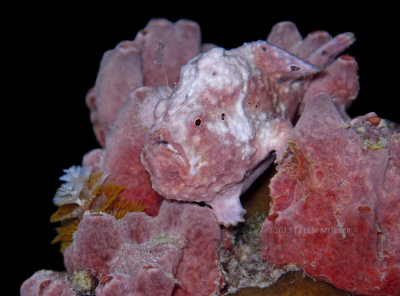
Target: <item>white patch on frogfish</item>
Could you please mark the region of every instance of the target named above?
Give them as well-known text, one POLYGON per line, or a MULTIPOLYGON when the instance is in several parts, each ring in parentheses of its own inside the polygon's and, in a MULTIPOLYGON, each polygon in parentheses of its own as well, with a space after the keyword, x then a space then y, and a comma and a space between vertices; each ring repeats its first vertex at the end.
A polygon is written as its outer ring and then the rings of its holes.
POLYGON ((217 219, 219 223, 224 225, 227 227, 231 225, 236 225, 240 222, 244 221, 243 215, 244 215, 246 211, 241 205, 239 197, 241 193, 241 189, 240 186, 234 186, 227 189, 223 194, 217 194, 215 198, 211 202, 207 203, 214 209, 217 219))
POLYGON ((198 172, 200 168, 206 165, 208 165, 208 161, 204 161, 200 155, 194 153, 190 153, 193 155, 188 154, 190 155, 189 159, 189 163, 190 167, 189 171, 192 176, 197 175, 198 172))
POLYGON ((178 152, 172 145, 168 143, 166 146, 167 148, 168 149, 174 152, 174 153, 178 153, 178 152))
POLYGON ((188 135, 190 126, 196 118, 207 114, 207 119, 201 122, 208 130, 224 139, 227 135, 231 135, 236 139, 234 144, 238 144, 242 149, 243 157, 253 153, 255 149, 249 149, 247 144, 254 136, 254 130, 245 112, 243 105, 247 92, 250 68, 246 60, 238 55, 233 55, 220 48, 215 48, 189 62, 182 68, 181 77, 184 77, 167 102, 163 102, 156 108, 157 126, 167 125, 175 142, 180 144, 184 151, 189 162, 191 175, 196 175, 202 166, 208 165, 207 161, 201 159, 196 150, 199 140, 188 142, 188 135), (220 97, 201 97, 208 95, 207 89, 213 91, 209 93, 215 93, 236 90, 234 105, 226 110, 217 111, 213 116, 204 104, 204 98, 213 103, 219 101, 220 97), (224 113, 224 120, 221 120, 221 112, 224 113), (163 112, 168 105, 167 114, 163 112))
MULTIPOLYGON (((270 121, 267 121, 262 128, 259 129, 259 133, 257 136, 258 139, 262 139, 262 141, 269 143, 269 146, 274 147, 280 143, 282 142, 282 139, 283 135, 285 140, 286 138, 286 134, 282 135, 282 131, 278 129, 274 120, 270 121)), ((275 119, 278 120, 280 119, 275 119)))
MULTIPOLYGON (((220 120, 218 117, 211 121, 207 126, 210 131, 222 136, 228 133, 234 136, 240 142, 248 142, 254 137, 254 131, 248 119, 243 106, 243 102, 246 96, 250 70, 248 63, 241 57, 237 55, 232 55, 219 47, 211 50, 198 61, 198 76, 190 87, 197 89, 203 90, 204 88, 211 89, 215 92, 223 91, 227 90, 240 89, 239 98, 236 98, 236 102, 234 108, 226 111, 224 120, 220 120)), ((200 109, 205 107, 200 105, 201 100, 194 100, 198 105, 192 107, 200 109)))

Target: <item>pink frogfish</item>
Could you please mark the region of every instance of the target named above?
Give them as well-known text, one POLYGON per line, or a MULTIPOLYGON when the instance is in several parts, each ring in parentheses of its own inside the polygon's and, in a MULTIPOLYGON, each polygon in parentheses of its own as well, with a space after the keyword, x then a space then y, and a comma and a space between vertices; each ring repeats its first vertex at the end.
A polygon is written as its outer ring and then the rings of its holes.
POLYGON ((198 55, 187 62, 181 69, 180 80, 170 95, 158 103, 154 111, 155 121, 149 132, 141 154, 142 163, 150 176, 153 189, 167 199, 191 202, 203 202, 213 208, 219 223, 228 226, 243 221, 244 210, 240 202, 240 196, 269 166, 277 155, 281 155, 285 149, 288 136, 293 128, 292 122, 301 110, 299 107, 307 95, 312 96, 321 91, 328 93, 334 90, 337 103, 347 107, 357 95, 358 89, 357 64, 353 58, 334 59, 355 40, 351 33, 345 33, 332 38, 325 32, 318 31, 310 34, 303 40, 292 22, 284 22, 275 26, 266 41, 249 42, 231 51, 216 47, 198 55))

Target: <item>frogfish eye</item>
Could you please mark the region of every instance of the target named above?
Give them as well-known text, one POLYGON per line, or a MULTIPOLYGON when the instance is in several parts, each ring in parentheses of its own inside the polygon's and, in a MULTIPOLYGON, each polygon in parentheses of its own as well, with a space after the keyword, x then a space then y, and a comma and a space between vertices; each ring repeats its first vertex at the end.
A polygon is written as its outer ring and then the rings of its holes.
POLYGON ((194 122, 195 126, 200 126, 202 121, 200 120, 202 119, 198 118, 197 119, 196 118, 194 122))

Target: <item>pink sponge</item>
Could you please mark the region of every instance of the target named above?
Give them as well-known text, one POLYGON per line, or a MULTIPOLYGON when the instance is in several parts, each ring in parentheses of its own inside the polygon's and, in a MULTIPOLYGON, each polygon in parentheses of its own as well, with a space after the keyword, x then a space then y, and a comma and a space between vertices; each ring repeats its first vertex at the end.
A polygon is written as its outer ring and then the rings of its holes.
POLYGON ((328 96, 311 97, 306 103, 305 110, 289 138, 287 151, 284 157, 279 160, 278 172, 271 182, 272 210, 264 223, 261 235, 263 242, 262 256, 268 261, 276 264, 297 263, 310 275, 327 281, 342 289, 358 294, 375 295, 397 295, 400 289, 400 233, 399 229, 400 213, 400 133, 390 127, 390 123, 378 118, 374 112, 347 122, 328 96))
POLYGON ((67 277, 64 273, 60 273, 48 270, 39 270, 22 284, 20 291, 20 295, 23 296, 33 295, 50 296, 73 296, 74 294, 72 289, 68 283, 67 277))
POLYGON ((87 94, 86 102, 91 112, 91 119, 97 139, 101 145, 105 146, 105 138, 111 127, 119 110, 129 98, 129 92, 141 86, 171 86, 179 80, 180 68, 192 57, 200 53, 201 48, 200 29, 196 22, 185 20, 180 20, 174 24, 164 19, 152 19, 143 30, 139 31, 134 41, 124 41, 119 43, 115 49, 107 51, 103 56, 95 85, 87 94))
POLYGON ((150 217, 143 213, 129 213, 123 218, 119 220, 107 215, 86 215, 82 220, 75 234, 73 244, 65 250, 65 265, 69 274, 82 270, 89 271, 100 283, 96 289, 96 295, 126 295, 131 291, 140 291, 146 295, 171 295, 173 290, 175 295, 208 295, 219 289, 220 274, 216 263, 216 259, 221 233, 213 212, 209 209, 190 204, 171 203, 164 200, 157 217, 150 217), (160 294, 154 294, 156 290, 160 294))

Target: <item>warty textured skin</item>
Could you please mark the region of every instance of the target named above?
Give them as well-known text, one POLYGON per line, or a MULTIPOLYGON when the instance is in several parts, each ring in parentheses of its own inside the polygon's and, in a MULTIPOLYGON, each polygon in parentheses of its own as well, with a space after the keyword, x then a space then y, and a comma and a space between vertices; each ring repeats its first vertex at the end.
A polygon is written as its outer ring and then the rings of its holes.
MULTIPOLYGON (((315 83, 320 84, 317 74, 330 64, 339 53, 352 43, 354 38, 348 32, 328 41, 310 45, 307 40, 296 39, 296 49, 289 48, 317 63, 318 67, 275 45, 262 41, 247 43, 240 47, 229 51, 221 48, 214 48, 193 58, 182 68, 180 81, 171 96, 159 102, 155 111, 155 123, 151 128, 141 155, 142 163, 150 175, 153 189, 165 198, 178 200, 204 202, 210 205, 215 211, 218 221, 225 226, 234 225, 243 220, 244 211, 238 198, 270 164, 273 160, 273 152, 279 156, 285 147, 287 137, 292 128, 291 121, 295 116, 304 94, 315 83), (321 54, 321 47, 329 50, 329 54, 321 54)), ((358 78, 356 74, 356 67, 352 67, 350 78, 354 82, 350 87, 352 97, 358 90, 358 78)), ((324 83, 329 83, 337 77, 329 76, 324 83)), ((320 89, 310 92, 310 96, 317 94, 320 89)), ((343 99, 347 101, 348 93, 344 92, 343 99)), ((279 38, 268 38, 279 43, 279 38)))

